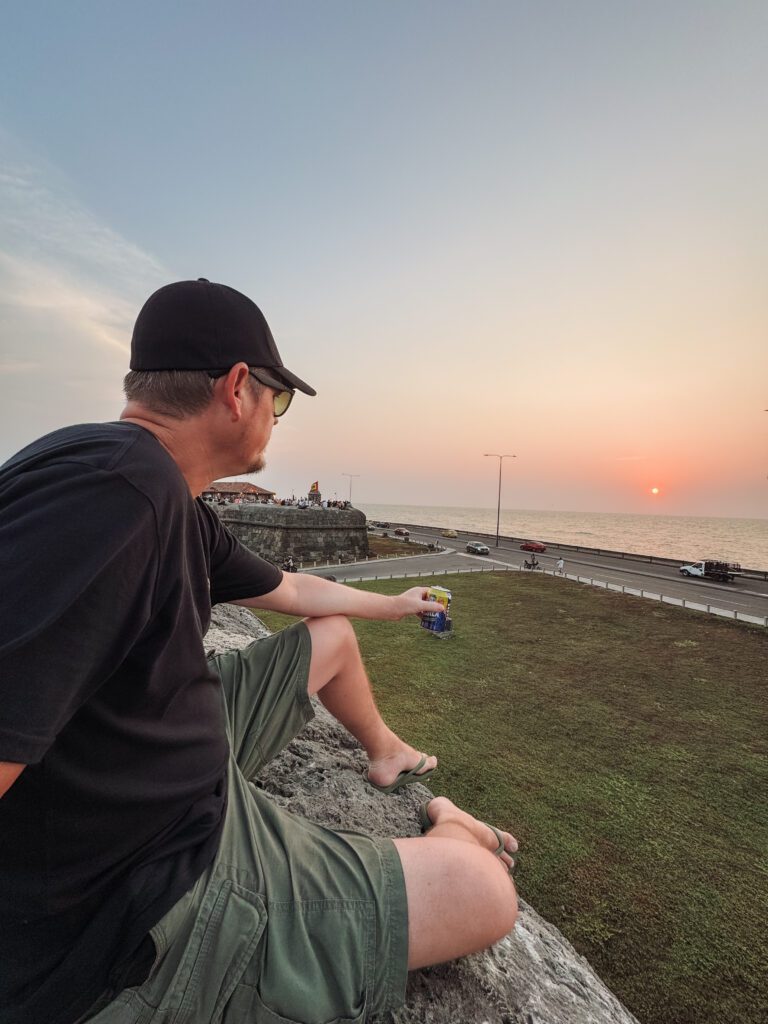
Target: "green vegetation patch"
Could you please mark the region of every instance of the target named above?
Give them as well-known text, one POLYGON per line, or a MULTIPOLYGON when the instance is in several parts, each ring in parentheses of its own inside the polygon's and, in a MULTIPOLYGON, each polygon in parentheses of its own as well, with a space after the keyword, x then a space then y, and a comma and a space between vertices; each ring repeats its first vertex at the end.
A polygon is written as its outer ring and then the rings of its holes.
MULTIPOLYGON (((641 1021, 698 1024, 702 1021, 762 1022, 768 1001, 768 981, 762 967, 768 958, 766 880, 768 842, 766 680, 768 633, 763 629, 547 577, 492 573, 438 577, 434 582, 453 590, 454 637, 441 641, 414 623, 354 622, 380 708, 391 726, 416 746, 440 756, 440 769, 429 785, 480 817, 511 828, 522 844, 518 883, 522 895, 562 931, 641 1021)), ((394 580, 355 584, 365 589, 397 594, 408 582, 394 580)), ((283 628, 286 617, 261 614, 270 629, 283 628)))
POLYGON ((396 555, 412 555, 423 554, 427 552, 427 546, 392 536, 384 537, 379 535, 369 534, 368 539, 369 551, 372 556, 382 557, 396 555))

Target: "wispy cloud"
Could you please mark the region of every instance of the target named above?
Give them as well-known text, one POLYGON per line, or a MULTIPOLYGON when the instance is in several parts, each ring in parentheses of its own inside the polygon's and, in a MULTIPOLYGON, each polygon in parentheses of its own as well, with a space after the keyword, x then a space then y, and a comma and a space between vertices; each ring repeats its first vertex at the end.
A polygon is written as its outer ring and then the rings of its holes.
POLYGON ((6 244, 10 243, 16 251, 23 251, 32 258, 43 257, 75 271, 79 268, 91 272, 98 267, 104 275, 127 275, 129 284, 150 275, 163 274, 163 269, 153 258, 100 222, 86 209, 73 198, 53 189, 44 183, 39 172, 29 165, 0 164, 0 224, 6 244))
POLYGON ((44 183, 41 173, 26 163, 0 164, 0 299, 7 328, 9 322, 18 330, 22 325, 49 319, 58 330, 67 323, 93 341, 125 351, 131 324, 139 302, 155 287, 169 276, 156 260, 100 222, 76 200, 44 183))
MULTIPOLYGON (((130 333, 137 310, 148 294, 172 276, 151 256, 104 224, 70 194, 54 168, 37 168, 23 156, 18 159, 0 158, 0 460, 27 441, 64 423, 110 418, 120 400, 119 381, 127 368, 130 333)), ((0 127, 0 152, 16 154, 20 148, 0 127)))
POLYGON ((20 374, 34 371, 40 369, 41 364, 33 362, 22 362, 4 361, 0 360, 0 375, 20 374))

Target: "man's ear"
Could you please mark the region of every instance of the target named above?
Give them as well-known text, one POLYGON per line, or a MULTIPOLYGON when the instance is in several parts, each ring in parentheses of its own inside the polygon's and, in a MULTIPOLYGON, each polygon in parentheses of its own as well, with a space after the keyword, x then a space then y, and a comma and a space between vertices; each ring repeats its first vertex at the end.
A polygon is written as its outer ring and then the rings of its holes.
POLYGON ((217 384, 221 389, 219 397, 231 414, 233 422, 239 420, 243 413, 242 405, 245 392, 249 386, 249 373, 247 364, 242 362, 234 365, 227 374, 218 380, 217 384))

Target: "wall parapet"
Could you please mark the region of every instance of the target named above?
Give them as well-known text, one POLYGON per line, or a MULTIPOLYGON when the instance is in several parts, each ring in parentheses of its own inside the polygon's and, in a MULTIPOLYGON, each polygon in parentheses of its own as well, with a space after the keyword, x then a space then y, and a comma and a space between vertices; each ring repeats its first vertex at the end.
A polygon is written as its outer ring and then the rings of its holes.
POLYGON ((250 504, 224 507, 219 513, 222 520, 237 538, 252 551, 278 564, 290 556, 296 561, 333 560, 354 561, 366 558, 368 551, 366 517, 362 511, 352 508, 347 509, 250 504))

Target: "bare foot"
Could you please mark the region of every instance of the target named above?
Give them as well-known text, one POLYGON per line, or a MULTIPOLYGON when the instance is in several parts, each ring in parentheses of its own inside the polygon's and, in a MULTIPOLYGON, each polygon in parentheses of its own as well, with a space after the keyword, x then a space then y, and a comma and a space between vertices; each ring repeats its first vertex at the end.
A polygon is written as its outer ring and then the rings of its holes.
MULTIPOLYGON (((476 842, 483 847, 495 853, 499 844, 496 834, 488 825, 462 810, 445 797, 436 797, 427 805, 427 815, 433 826, 427 834, 437 834, 441 836, 460 838, 476 842)), ((503 852, 498 855, 509 871, 514 865, 513 855, 518 849, 517 840, 509 833, 498 829, 499 835, 504 846, 503 852)))
POLYGON ((390 786, 402 772, 412 771, 418 764, 422 757, 426 757, 426 761, 418 773, 419 776, 432 771, 437 765, 437 758, 433 756, 428 756, 421 753, 414 748, 406 744, 393 734, 393 738, 395 749, 384 756, 370 761, 367 775, 370 782, 378 786, 390 786))

